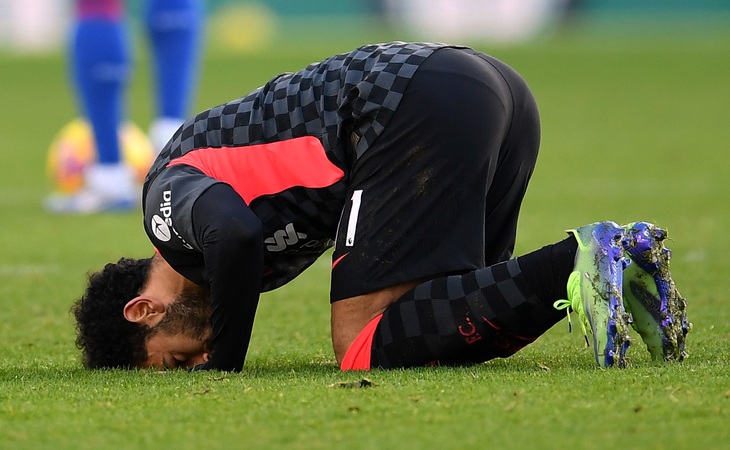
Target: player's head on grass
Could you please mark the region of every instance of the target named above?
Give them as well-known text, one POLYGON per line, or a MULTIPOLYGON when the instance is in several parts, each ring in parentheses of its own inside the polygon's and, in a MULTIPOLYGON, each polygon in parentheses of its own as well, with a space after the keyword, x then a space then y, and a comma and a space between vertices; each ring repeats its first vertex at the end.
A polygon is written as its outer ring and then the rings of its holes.
POLYGON ((85 293, 73 305, 72 312, 76 321, 76 345, 82 352, 83 365, 90 369, 146 367, 150 366, 173 367, 198 363, 208 345, 210 309, 209 296, 203 288, 186 287, 175 296, 165 299, 146 294, 151 279, 160 280, 161 274, 153 270, 156 257, 139 259, 123 258, 115 263, 109 263, 101 270, 90 275, 85 293))
POLYGON ((142 259, 121 258, 117 263, 109 263, 100 271, 90 275, 85 293, 73 306, 72 311, 76 320, 77 339, 75 344, 83 351, 83 364, 90 369, 118 367, 132 367, 147 357, 144 344, 151 328, 127 321, 123 314, 124 307, 129 300, 137 296, 147 281, 152 258, 142 259))

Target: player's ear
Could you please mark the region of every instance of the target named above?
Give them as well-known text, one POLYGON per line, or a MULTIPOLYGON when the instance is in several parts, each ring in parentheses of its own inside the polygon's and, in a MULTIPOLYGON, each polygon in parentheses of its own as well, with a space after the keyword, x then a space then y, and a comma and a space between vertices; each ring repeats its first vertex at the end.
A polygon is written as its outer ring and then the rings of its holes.
POLYGON ((142 296, 138 296, 127 303, 124 308, 123 313, 126 320, 143 325, 153 326, 161 319, 164 314, 165 310, 164 304, 157 300, 142 296))

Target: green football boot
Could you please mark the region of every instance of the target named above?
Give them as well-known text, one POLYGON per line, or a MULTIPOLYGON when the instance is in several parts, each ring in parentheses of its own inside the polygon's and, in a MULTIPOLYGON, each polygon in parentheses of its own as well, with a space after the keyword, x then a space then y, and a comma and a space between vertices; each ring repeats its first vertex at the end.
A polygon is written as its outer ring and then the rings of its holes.
POLYGON ((624 304, 631 315, 631 324, 644 341, 653 360, 682 361, 686 355, 685 349, 686 337, 692 327, 686 315, 687 302, 678 291, 670 273, 669 266, 671 251, 665 247, 664 242, 667 236, 666 231, 648 222, 637 222, 624 226, 625 232, 622 244, 626 253, 633 262, 624 272, 623 285, 624 304))
POLYGON ((628 314, 625 310, 622 298, 622 281, 623 271, 629 263, 621 244, 623 229, 613 222, 600 222, 567 231, 578 241, 578 252, 576 256, 574 270, 569 277, 568 286, 568 300, 560 300, 553 305, 558 309, 569 308, 576 312, 588 344, 588 329, 592 337, 592 345, 596 362, 601 367, 626 366, 625 354, 630 344, 628 326, 628 314))

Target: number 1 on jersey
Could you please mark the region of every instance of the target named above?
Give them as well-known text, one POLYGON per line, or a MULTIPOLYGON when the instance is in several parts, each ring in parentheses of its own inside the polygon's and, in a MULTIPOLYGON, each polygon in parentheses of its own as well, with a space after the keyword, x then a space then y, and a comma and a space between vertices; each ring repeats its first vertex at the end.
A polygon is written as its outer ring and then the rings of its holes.
POLYGON ((351 199, 352 201, 352 206, 348 222, 348 226, 346 235, 345 246, 350 247, 354 245, 354 241, 356 232, 357 223, 359 212, 361 205, 362 190, 355 190, 351 199))

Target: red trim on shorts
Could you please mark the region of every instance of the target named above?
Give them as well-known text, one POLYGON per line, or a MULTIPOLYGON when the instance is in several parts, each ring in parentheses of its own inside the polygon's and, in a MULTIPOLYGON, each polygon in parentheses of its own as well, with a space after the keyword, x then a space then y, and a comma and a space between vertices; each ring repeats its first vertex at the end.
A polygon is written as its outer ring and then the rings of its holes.
POLYGON ((371 350, 374 333, 383 315, 380 314, 369 322, 357 336, 346 353, 341 364, 341 371, 356 370, 371 370, 371 350))
POLYGON ((339 257, 332 263, 332 267, 330 268, 334 269, 336 265, 340 263, 345 257, 349 255, 349 252, 344 254, 339 257))
POLYGON ((203 148, 192 151, 171 161, 168 166, 185 164, 196 168, 211 177, 229 184, 248 203, 261 196, 275 194, 296 186, 308 188, 324 188, 332 185, 344 178, 344 172, 327 158, 324 148, 320 140, 312 136, 306 136, 277 142, 239 147, 203 148))

